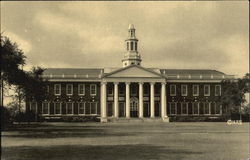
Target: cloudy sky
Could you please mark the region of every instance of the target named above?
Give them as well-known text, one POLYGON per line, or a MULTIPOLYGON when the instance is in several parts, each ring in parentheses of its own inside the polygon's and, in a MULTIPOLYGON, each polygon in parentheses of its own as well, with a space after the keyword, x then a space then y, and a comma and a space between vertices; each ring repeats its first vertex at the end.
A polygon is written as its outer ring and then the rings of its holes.
POLYGON ((58 67, 82 67, 86 68, 101 67, 122 67, 121 60, 125 51, 125 45, 124 41, 127 36, 127 29, 129 24, 132 23, 136 26, 136 33, 139 40, 139 52, 142 57, 142 66, 149 67, 169 68, 214 69, 219 70, 228 74, 242 75, 248 71, 249 57, 249 50, 248 46, 249 42, 249 10, 247 1, 235 2, 232 1, 228 2, 173 2, 169 1, 153 2, 116 2, 112 1, 108 2, 16 2, 5 2, 1 1, 1 31, 6 35, 19 44, 19 47, 24 51, 27 58, 27 66, 58 67))

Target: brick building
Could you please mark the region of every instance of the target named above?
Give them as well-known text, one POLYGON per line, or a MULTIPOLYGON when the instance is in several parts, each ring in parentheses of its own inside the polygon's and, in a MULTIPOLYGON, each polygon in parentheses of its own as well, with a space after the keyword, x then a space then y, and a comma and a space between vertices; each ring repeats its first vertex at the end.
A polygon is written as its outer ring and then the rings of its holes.
POLYGON ((50 68, 46 70, 42 76, 50 82, 47 87, 48 97, 41 102, 36 102, 31 100, 27 101, 26 106, 28 110, 32 110, 40 116, 48 118, 65 117, 86 117, 93 116, 100 117, 101 122, 106 122, 110 120, 128 119, 153 120, 162 120, 168 122, 170 117, 178 117, 182 116, 191 117, 219 117, 226 113, 226 109, 218 103, 218 99, 221 95, 221 81, 224 79, 230 79, 234 77, 221 72, 214 70, 167 69, 147 68, 141 66, 142 59, 138 51, 138 40, 135 35, 135 28, 131 24, 128 29, 128 37, 125 41, 127 50, 122 61, 123 68, 50 68))

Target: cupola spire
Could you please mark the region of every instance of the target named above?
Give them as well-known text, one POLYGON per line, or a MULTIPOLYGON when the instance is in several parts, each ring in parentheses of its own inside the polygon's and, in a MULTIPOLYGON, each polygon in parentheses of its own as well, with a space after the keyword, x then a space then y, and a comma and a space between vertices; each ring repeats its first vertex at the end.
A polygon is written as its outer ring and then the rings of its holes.
POLYGON ((126 52, 122 61, 123 65, 123 67, 125 67, 131 65, 140 65, 141 61, 142 61, 139 53, 138 52, 138 39, 136 38, 135 31, 136 30, 133 24, 130 24, 128 28, 128 38, 125 40, 127 52, 126 52))

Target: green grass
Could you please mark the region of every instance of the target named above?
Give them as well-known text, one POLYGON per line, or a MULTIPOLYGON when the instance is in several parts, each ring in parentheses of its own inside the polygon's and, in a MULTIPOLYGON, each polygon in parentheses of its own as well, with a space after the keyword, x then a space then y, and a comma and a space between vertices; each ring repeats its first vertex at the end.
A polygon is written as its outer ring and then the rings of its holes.
POLYGON ((58 160, 73 160, 77 159, 86 160, 90 159, 119 160, 125 159, 140 160, 154 160, 158 159, 167 160, 182 160, 190 160, 194 159, 201 160, 245 160, 249 157, 249 122, 242 125, 228 125, 225 123, 161 123, 140 123, 136 123, 109 123, 105 124, 97 123, 44 123, 39 125, 23 126, 12 128, 2 133, 2 159, 7 160, 34 160, 38 159, 45 160, 49 159, 58 160))

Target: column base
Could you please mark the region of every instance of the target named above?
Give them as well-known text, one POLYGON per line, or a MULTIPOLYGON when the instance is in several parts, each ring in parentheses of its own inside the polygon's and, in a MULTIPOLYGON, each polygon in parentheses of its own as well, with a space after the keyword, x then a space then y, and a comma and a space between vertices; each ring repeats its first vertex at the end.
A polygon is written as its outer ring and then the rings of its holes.
POLYGON ((169 122, 169 117, 167 116, 163 117, 162 118, 163 122, 169 122))
POLYGON ((101 123, 107 123, 108 122, 108 118, 106 117, 101 117, 100 120, 101 123))

